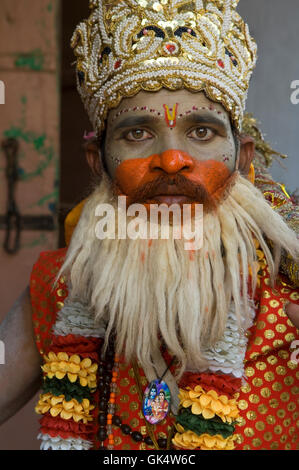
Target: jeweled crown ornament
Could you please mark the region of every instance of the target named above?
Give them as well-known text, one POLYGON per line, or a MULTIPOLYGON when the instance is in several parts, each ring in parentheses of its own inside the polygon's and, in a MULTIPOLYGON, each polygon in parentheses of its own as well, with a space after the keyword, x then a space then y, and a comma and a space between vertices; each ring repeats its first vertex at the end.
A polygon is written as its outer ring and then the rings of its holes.
POLYGON ((118 106, 122 99, 133 96, 142 90, 149 91, 159 91, 162 87, 172 90, 184 88, 194 92, 204 91, 209 98, 222 104, 229 113, 233 124, 240 130, 244 111, 250 79, 256 63, 257 49, 256 44, 250 35, 248 27, 236 11, 239 0, 90 0, 91 16, 78 25, 73 35, 71 44, 77 58, 77 78, 78 88, 94 128, 99 135, 104 128, 108 111, 118 106))

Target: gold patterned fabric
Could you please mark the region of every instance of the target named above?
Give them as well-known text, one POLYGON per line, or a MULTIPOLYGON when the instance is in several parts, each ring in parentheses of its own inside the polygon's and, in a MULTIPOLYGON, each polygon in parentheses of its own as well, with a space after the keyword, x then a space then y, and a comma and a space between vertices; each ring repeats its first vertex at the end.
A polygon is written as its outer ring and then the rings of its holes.
MULTIPOLYGON (((299 292, 288 284, 284 278, 279 276, 274 290, 270 285, 269 273, 266 266, 263 267, 256 299, 256 318, 253 326, 249 332, 249 342, 245 359, 245 372, 247 383, 242 387, 238 400, 240 415, 236 429, 234 442, 236 450, 260 450, 264 449, 299 450, 299 413, 298 409, 299 391, 298 385, 299 373, 298 363, 294 354, 294 342, 298 337, 298 332, 284 312, 283 305, 287 301, 299 304, 299 292)), ((36 342, 41 353, 49 350, 50 331, 60 308, 60 302, 64 302, 68 294, 67 287, 62 288, 63 282, 53 290, 53 275, 60 267, 65 254, 61 251, 43 253, 35 266, 32 274, 31 295, 35 322, 38 317, 38 311, 43 312, 40 320, 35 326, 36 342), (48 326, 44 332, 44 323, 48 326)), ((127 363, 121 357, 115 397, 116 414, 121 417, 123 424, 129 424, 133 431, 138 431, 144 436, 148 434, 138 393, 138 386, 132 365, 127 363)), ((137 443, 128 435, 123 434, 120 428, 113 425, 113 436, 116 450, 134 449, 139 450, 154 449, 144 443, 137 443)), ((174 418, 171 413, 167 418, 152 428, 156 438, 167 438, 172 429, 174 418)), ((148 383, 143 370, 138 368, 143 392, 148 383)), ((63 420, 60 415, 60 423, 65 428, 71 426, 73 433, 75 426, 73 420, 63 420)), ((99 439, 94 434, 93 441, 94 449, 99 447, 99 439)), ((52 425, 53 417, 45 414, 43 419, 52 425)), ((206 438, 202 444, 207 448, 214 443, 206 438)), ((86 432, 85 427, 81 432, 86 432)))

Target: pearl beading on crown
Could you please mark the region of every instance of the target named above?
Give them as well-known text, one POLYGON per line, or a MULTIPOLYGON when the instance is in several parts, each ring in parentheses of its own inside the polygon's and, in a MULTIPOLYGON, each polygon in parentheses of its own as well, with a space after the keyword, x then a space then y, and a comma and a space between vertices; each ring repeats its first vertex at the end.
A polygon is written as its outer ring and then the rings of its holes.
POLYGON ((209 98, 222 104, 229 113, 233 124, 240 130, 242 122, 250 79, 256 63, 257 47, 250 35, 248 27, 236 11, 238 0, 90 0, 91 16, 77 26, 71 41, 77 60, 77 81, 78 89, 95 130, 98 135, 103 131, 109 110, 118 106, 122 99, 133 96, 142 90, 149 91, 159 91, 162 87, 172 90, 184 88, 194 91, 204 91, 209 98))

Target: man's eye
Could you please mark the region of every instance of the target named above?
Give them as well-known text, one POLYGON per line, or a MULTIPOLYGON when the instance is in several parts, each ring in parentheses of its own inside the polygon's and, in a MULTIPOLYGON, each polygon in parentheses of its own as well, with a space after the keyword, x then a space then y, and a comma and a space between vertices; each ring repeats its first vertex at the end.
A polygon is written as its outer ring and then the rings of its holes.
POLYGON ((189 137, 199 141, 206 141, 211 140, 214 136, 216 132, 212 129, 204 127, 198 127, 191 132, 189 133, 189 137))
POLYGON ((125 135, 125 138, 130 141, 143 141, 148 140, 152 138, 152 135, 148 132, 142 129, 134 129, 136 130, 132 130, 125 135))

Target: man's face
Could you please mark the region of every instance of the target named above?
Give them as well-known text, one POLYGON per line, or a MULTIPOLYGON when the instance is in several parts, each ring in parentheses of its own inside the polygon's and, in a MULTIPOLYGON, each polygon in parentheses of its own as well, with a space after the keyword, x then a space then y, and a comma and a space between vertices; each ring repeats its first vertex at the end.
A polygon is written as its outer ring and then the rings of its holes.
POLYGON ((111 111, 108 118, 105 155, 107 168, 118 189, 118 193, 128 196, 130 202, 178 204, 201 202, 215 194, 219 188, 223 187, 235 168, 236 162, 236 147, 229 116, 222 106, 209 100, 204 93, 192 93, 186 90, 172 92, 165 89, 155 93, 141 92, 134 97, 123 100, 117 109, 111 111))

